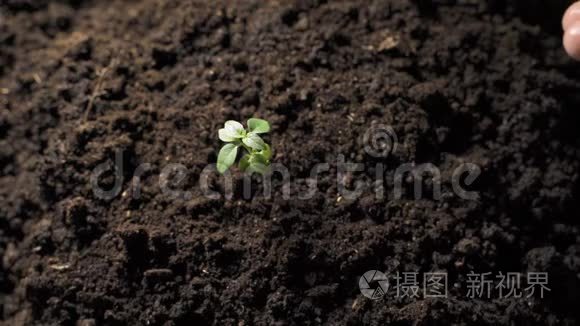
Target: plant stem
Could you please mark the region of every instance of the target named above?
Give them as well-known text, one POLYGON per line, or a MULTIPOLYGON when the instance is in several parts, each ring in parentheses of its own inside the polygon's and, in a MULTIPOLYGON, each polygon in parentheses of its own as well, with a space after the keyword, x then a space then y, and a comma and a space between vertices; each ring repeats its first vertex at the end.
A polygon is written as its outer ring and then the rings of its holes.
POLYGON ((250 148, 242 142, 241 144, 243 147, 244 148, 245 148, 248 153, 248 154, 252 154, 253 152, 251 148, 250 148))

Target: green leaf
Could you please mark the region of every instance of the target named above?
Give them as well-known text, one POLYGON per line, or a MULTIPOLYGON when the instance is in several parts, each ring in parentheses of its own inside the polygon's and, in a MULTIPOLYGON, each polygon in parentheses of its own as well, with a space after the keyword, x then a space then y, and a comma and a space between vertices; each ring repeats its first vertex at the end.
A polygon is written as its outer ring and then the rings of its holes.
POLYGON ((258 153, 255 153, 251 155, 250 162, 251 164, 258 163, 265 165, 267 165, 269 164, 267 160, 266 160, 264 156, 258 153))
POLYGON ((270 147, 266 142, 265 145, 264 143, 265 147, 262 151, 261 150, 258 154, 262 155, 264 158, 267 163, 270 159, 272 155, 272 152, 270 147))
POLYGON ((242 124, 236 121, 232 120, 227 120, 224 127, 218 131, 218 135, 220 139, 225 142, 232 142, 238 139, 245 137, 246 133, 244 129, 242 124))
POLYGON ((232 142, 240 138, 237 134, 230 131, 230 130, 225 129, 221 129, 218 131, 219 139, 225 142, 232 142))
POLYGON ((241 135, 244 130, 244 128, 242 124, 236 121, 232 120, 229 120, 225 122, 225 129, 233 132, 241 135))
POLYGON ((248 133, 242 140, 244 144, 255 150, 263 150, 265 147, 265 143, 257 134, 253 133, 248 133))
MULTIPOLYGON (((266 161, 262 154, 255 153, 253 154, 248 155, 247 167, 245 167, 245 171, 251 173, 255 172, 261 174, 265 174, 268 170, 269 164, 267 160, 266 161)), ((246 164, 245 162, 244 165, 246 164)))
POLYGON ((269 162, 264 159, 263 155, 256 153, 248 154, 244 155, 240 161, 238 166, 241 171, 249 173, 254 173, 264 174, 268 172, 269 166, 269 162))
POLYGON ((251 173, 255 172, 264 175, 262 174, 266 174, 268 171, 268 165, 258 162, 252 162, 246 170, 247 172, 251 173))
POLYGON ((218 172, 223 174, 230 166, 234 164, 237 154, 238 146, 233 144, 226 144, 220 149, 217 160, 217 166, 218 172))
POLYGON ((270 131, 270 126, 268 122, 266 120, 254 118, 252 118, 247 121, 249 129, 249 131, 257 134, 266 133, 270 131))
POLYGON ((247 170, 247 169, 250 165, 250 156, 248 153, 241 158, 239 163, 238 165, 239 169, 243 172, 247 170))

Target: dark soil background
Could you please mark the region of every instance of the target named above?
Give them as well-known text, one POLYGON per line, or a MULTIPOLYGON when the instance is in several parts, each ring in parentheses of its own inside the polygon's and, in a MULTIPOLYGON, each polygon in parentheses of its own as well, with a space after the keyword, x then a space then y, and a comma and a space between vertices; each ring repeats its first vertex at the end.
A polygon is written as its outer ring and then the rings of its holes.
MULTIPOLYGON (((580 69, 562 52, 559 22, 567 1, 394 0, 390 1, 98 1, 0 0, 0 317, 2 325, 299 325, 308 324, 357 325, 577 325, 580 321, 580 177, 580 69), (275 152, 274 161, 289 167, 293 194, 306 189, 309 170, 316 163, 331 162, 331 172, 322 174, 317 195, 311 201, 281 198, 281 180, 276 181, 274 198, 241 198, 239 174, 234 199, 207 199, 197 186, 199 174, 208 163, 214 163, 220 144, 216 132, 228 118, 243 121, 252 116, 268 119, 274 128, 268 137, 275 152), (360 200, 340 200, 336 183, 336 157, 341 153, 351 162, 387 165, 386 183, 392 182, 392 172, 401 162, 433 163, 442 170, 443 199, 415 199, 410 191, 401 199, 376 200, 372 191, 373 168, 348 175, 348 183, 368 185, 360 200), (387 297, 376 302, 360 295, 358 277, 371 268, 389 272, 449 272, 449 299, 416 299, 387 297), (545 298, 469 299, 464 295, 467 272, 549 272, 551 292, 545 298), (94 167, 113 159, 120 148, 124 154, 124 192, 111 200, 100 200, 92 193, 89 180, 94 167), (365 154, 362 138, 368 127, 377 123, 392 125, 399 136, 399 148, 384 160, 365 154), (449 176, 462 161, 479 164, 484 172, 473 187, 480 199, 469 202, 453 195, 449 176), (169 199, 158 187, 158 172, 169 163, 185 164, 190 172, 186 180, 173 186, 191 191, 190 198, 169 199), (142 177, 141 197, 132 196, 129 185, 135 168, 146 161, 155 167, 142 177)), ((213 189, 223 190, 223 180, 214 174, 210 179, 213 189)))

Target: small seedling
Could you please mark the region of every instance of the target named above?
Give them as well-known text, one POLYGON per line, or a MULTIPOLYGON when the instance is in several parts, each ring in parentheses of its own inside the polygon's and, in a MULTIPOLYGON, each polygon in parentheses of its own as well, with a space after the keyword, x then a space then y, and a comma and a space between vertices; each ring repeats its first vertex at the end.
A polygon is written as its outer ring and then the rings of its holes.
POLYGON ((267 121, 260 119, 252 118, 247 121, 248 127, 246 131, 241 123, 231 120, 225 122, 225 127, 219 130, 219 139, 227 143, 220 149, 217 160, 217 169, 222 174, 234 164, 240 147, 244 148, 247 152, 240 160, 238 166, 241 171, 256 172, 260 174, 264 174, 269 166, 272 153, 269 145, 263 141, 259 134, 267 133, 270 129, 270 125, 267 121))

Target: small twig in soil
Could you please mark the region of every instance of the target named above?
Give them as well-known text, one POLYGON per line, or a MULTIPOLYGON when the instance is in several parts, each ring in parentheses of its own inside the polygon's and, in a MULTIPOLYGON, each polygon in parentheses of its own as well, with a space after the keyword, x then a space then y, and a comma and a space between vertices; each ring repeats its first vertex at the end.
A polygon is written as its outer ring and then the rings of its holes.
POLYGON ((33 78, 37 84, 41 84, 42 82, 42 80, 40 76, 38 75, 40 74, 35 73, 34 75, 33 73, 33 78))
POLYGON ((85 110, 83 121, 87 121, 89 115, 92 110, 94 103, 94 102, 101 94, 102 85, 107 74, 113 67, 115 64, 115 60, 111 60, 111 63, 106 67, 100 70, 97 74, 98 78, 97 83, 89 99, 89 101, 85 110))

